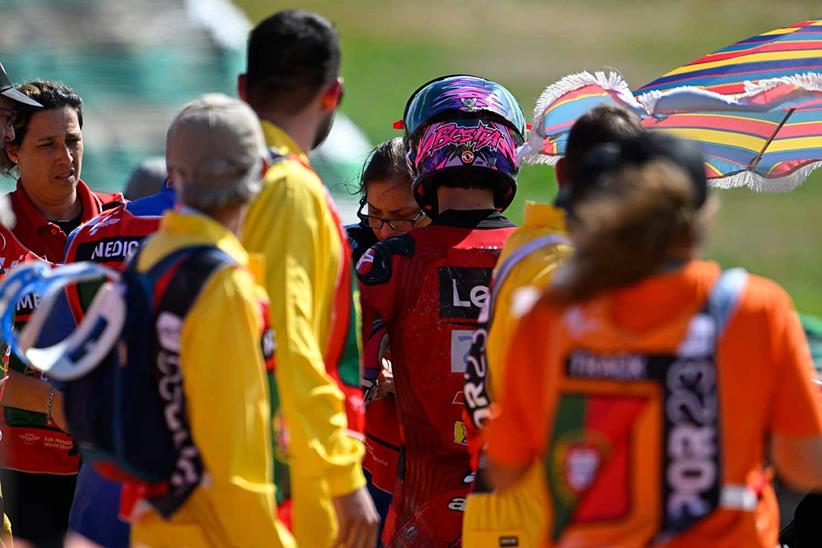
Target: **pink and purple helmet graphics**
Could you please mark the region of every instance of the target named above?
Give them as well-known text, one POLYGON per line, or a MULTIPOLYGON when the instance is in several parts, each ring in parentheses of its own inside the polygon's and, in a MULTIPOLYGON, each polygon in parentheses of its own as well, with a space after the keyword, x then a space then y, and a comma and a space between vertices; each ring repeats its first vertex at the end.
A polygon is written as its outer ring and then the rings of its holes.
POLYGON ((482 117, 483 112, 490 113, 499 117, 511 126, 523 139, 526 132, 526 122, 520 106, 514 97, 506 88, 495 82, 479 77, 467 75, 452 75, 438 78, 423 85, 412 94, 404 109, 403 122, 406 138, 412 137, 421 126, 444 113, 451 111, 467 113, 476 113, 476 117, 482 117))
POLYGON ((430 181, 432 175, 454 170, 453 177, 459 177, 458 169, 479 168, 487 171, 489 184, 494 190, 496 208, 502 210, 509 205, 516 191, 516 177, 519 168, 516 156, 517 149, 524 141, 526 125, 522 110, 513 95, 504 87, 492 81, 469 75, 454 75, 436 79, 419 88, 411 97, 406 106, 403 119, 408 163, 414 177, 413 190, 419 204, 427 213, 437 213, 436 193, 430 181))
POLYGON ((424 126, 414 148, 414 168, 419 173, 442 170, 451 167, 463 167, 468 166, 488 168, 506 173, 517 173, 516 156, 517 136, 511 128, 499 122, 480 119, 456 119, 456 120, 437 122, 424 126))

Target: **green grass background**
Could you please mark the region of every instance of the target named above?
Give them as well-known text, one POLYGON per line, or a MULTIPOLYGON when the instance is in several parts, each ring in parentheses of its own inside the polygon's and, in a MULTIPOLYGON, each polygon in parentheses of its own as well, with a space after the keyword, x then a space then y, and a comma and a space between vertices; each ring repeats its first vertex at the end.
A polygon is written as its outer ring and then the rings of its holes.
MULTIPOLYGON (((317 11, 333 21, 341 32, 346 95, 342 110, 352 117, 375 143, 399 134, 390 125, 401 116, 407 95, 427 80, 446 73, 472 73, 501 81, 517 95, 529 119, 535 101, 545 86, 570 73, 612 67, 619 70, 634 89, 684 63, 743 38, 803 20, 822 17, 817 1, 783 0, 695 0, 620 1, 472 0, 366 1, 305 0, 298 3, 236 0, 254 22, 280 9, 295 8, 317 11)), ((725 266, 741 265, 753 272, 771 277, 788 289, 801 311, 822 316, 822 170, 818 171, 796 190, 786 194, 758 194, 746 189, 716 191, 723 204, 705 253, 725 266)), ((519 223, 524 200, 549 200, 557 189, 551 167, 527 166, 521 171, 519 193, 507 214, 519 223)))

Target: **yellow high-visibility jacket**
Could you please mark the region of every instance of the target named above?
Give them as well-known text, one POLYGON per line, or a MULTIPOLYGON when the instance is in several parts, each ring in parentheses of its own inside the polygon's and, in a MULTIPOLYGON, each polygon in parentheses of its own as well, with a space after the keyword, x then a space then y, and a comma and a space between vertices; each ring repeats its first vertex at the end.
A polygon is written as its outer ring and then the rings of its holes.
POLYGON ((272 467, 271 409, 267 374, 261 347, 261 334, 264 326, 263 305, 268 298, 255 279, 261 268, 253 262, 236 237, 222 225, 209 217, 193 212, 170 211, 164 215, 158 232, 147 240, 138 258, 137 270, 144 272, 177 249, 194 245, 215 245, 235 260, 241 268, 225 267, 213 273, 206 282, 183 321, 180 339, 180 365, 187 412, 193 440, 199 451, 208 478, 168 521, 152 511, 142 516, 132 527, 132 544, 154 546, 294 546, 292 537, 277 519, 272 467))
MULTIPOLYGON (((282 412, 288 435, 288 458, 294 535, 300 545, 320 548, 331 545, 337 535, 337 524, 331 498, 352 492, 365 484, 360 464, 364 451, 361 436, 364 409, 359 383, 358 328, 352 293, 350 259, 340 224, 323 183, 310 167, 306 156, 286 133, 264 120, 262 124, 268 145, 283 158, 273 163, 265 177, 262 190, 248 210, 241 239, 248 251, 263 254, 266 263, 265 288, 270 296, 272 324, 278 340, 276 374, 282 412)), ((275 426, 282 423, 277 416, 275 426)))
MULTIPOLYGON (((501 396, 504 373, 502 369, 508 343, 516 330, 521 312, 517 308, 521 305, 519 301, 527 298, 528 287, 540 292, 546 288, 558 266, 571 253, 571 246, 560 244, 541 248, 528 255, 516 264, 502 285, 495 284, 493 290, 496 295, 495 314, 488 331, 487 350, 490 390, 492 397, 501 396)), ((497 264, 502 265, 509 256, 525 245, 543 236, 566 236, 564 211, 549 204, 526 202, 524 212, 524 223, 506 241, 497 264)))
MULTIPOLYGON (((490 318, 486 346, 487 373, 488 390, 492 400, 501 396, 505 374, 504 364, 509 342, 515 331, 521 316, 527 310, 528 304, 546 288, 559 265, 571 252, 570 245, 560 244, 539 248, 522 258, 509 272, 503 283, 497 284, 496 280, 499 269, 512 254, 527 244, 545 236, 566 236, 564 211, 549 204, 526 202, 524 213, 524 223, 506 241, 495 270, 493 291, 495 296, 494 315, 490 318)), ((535 465, 517 486, 503 493, 494 492, 470 495, 467 501, 463 524, 463 545, 468 548, 500 545, 505 537, 516 538, 520 547, 538 547, 547 529, 547 503, 545 497, 544 478, 540 465, 535 465)))

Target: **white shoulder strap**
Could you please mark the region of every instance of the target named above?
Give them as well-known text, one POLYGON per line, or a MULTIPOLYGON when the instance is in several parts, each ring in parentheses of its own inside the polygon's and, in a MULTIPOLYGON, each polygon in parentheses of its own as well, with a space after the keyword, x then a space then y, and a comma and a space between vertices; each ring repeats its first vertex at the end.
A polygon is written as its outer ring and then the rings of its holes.
POLYGON ((722 272, 711 291, 708 298, 708 312, 715 321, 717 326, 717 338, 721 336, 728 322, 737 308, 741 294, 747 282, 748 274, 743 268, 734 268, 722 272))
POLYGON ((546 235, 535 239, 520 247, 505 258, 497 267, 491 290, 489 321, 493 316, 493 312, 496 300, 499 293, 499 289, 513 270, 516 265, 529 255, 537 250, 554 245, 570 245, 570 241, 566 237, 555 235, 546 235))

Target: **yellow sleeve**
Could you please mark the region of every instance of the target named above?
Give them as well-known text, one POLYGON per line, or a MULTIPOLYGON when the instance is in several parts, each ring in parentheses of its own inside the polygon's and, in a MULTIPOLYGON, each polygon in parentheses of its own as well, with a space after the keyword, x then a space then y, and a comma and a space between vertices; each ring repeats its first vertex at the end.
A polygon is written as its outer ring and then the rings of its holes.
MULTIPOLYGON (((548 285, 554 273, 562 262, 572 251, 568 245, 554 245, 549 248, 537 250, 515 266, 502 286, 493 290, 498 292, 494 316, 488 331, 488 338, 486 344, 490 395, 494 398, 499 398, 503 391, 503 379, 505 378, 504 363, 509 344, 515 333, 522 313, 513 308, 519 290, 532 288, 534 298, 538 298, 548 285)), ((501 264, 508 254, 504 252, 514 250, 505 249, 498 264, 501 264)))
POLYGON ((327 482, 331 497, 347 494, 365 485, 360 465, 364 449, 360 441, 348 435, 342 392, 326 371, 323 354, 327 341, 335 287, 343 249, 334 219, 326 203, 322 184, 316 176, 295 162, 285 159, 269 169, 263 190, 248 212, 242 238, 247 249, 265 256, 265 286, 271 301, 271 318, 277 341, 277 383, 290 439, 289 451, 292 475, 319 478, 327 482))
POLYGON ((271 539, 272 545, 282 545, 288 538, 275 518, 275 498, 272 469, 270 407, 268 387, 260 344, 261 312, 255 294, 255 284, 248 272, 235 268, 228 268, 215 274, 203 289, 183 325, 180 356, 184 390, 192 435, 210 479, 206 485, 199 488, 183 508, 184 515, 193 516, 208 538, 225 540, 233 546, 257 546, 262 539, 271 539))

